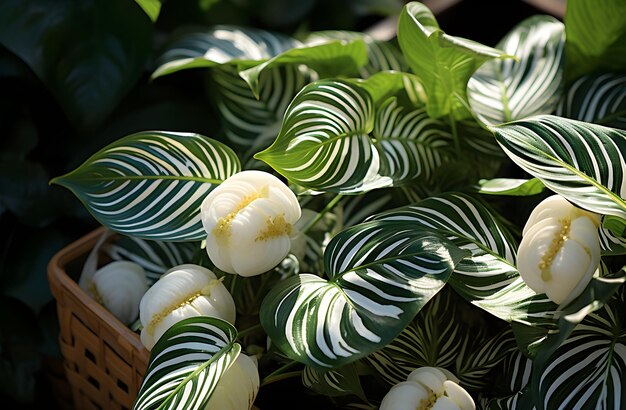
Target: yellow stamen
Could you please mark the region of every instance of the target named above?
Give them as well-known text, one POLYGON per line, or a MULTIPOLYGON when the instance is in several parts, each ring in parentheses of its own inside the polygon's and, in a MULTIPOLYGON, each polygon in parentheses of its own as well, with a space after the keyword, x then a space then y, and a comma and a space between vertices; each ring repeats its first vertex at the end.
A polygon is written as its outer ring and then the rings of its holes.
POLYGON ((538 267, 541 271, 541 277, 543 281, 547 282, 552 280, 550 269, 552 263, 557 254, 563 246, 565 242, 568 238, 571 226, 571 220, 569 217, 565 217, 559 220, 561 227, 557 234, 553 238, 548 249, 539 262, 538 267))
POLYGON ((426 399, 421 400, 416 410, 430 410, 434 406, 438 399, 441 395, 434 394, 436 393, 430 389, 427 389, 430 396, 426 399))
POLYGON ((267 218, 266 223, 265 229, 263 229, 255 239, 255 241, 265 241, 281 236, 286 235, 290 235, 292 230, 292 225, 286 221, 284 215, 279 215, 274 218, 270 217, 267 218))
POLYGON ((224 217, 218 219, 216 226, 212 231, 212 234, 217 238, 227 239, 231 233, 230 229, 232 222, 238 213, 255 200, 259 198, 268 197, 268 187, 263 187, 257 192, 244 196, 234 209, 224 217))
POLYGON ((202 295, 200 292, 196 292, 183 298, 182 301, 172 303, 153 316, 146 328, 149 333, 153 335, 155 328, 158 324, 162 320, 174 311, 188 304, 191 304, 194 300, 202 295))

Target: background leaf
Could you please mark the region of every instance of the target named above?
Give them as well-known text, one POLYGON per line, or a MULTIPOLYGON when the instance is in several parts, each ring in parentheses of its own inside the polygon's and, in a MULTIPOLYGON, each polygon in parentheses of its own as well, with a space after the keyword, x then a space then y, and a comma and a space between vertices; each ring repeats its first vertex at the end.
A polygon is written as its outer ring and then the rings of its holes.
POLYGON ((200 205, 206 195, 219 183, 240 170, 240 164, 235 154, 228 146, 198 134, 157 132, 139 132, 120 139, 95 154, 77 169, 52 181, 71 190, 99 222, 117 232, 147 239, 170 241, 191 241, 203 239, 206 235, 200 220, 200 205))
POLYGON ((135 3, 125 0, 95 0, 84 2, 39 0, 33 1, 7 0, 0 5, 0 43, 24 60, 57 99, 70 119, 79 128, 93 128, 107 116, 136 82, 143 71, 152 48, 152 24, 135 3))
POLYGON ((620 0, 603 0, 599 2, 592 0, 579 0, 568 3, 565 16, 566 34, 566 74, 569 82, 594 71, 618 71, 626 69, 626 3, 620 0))

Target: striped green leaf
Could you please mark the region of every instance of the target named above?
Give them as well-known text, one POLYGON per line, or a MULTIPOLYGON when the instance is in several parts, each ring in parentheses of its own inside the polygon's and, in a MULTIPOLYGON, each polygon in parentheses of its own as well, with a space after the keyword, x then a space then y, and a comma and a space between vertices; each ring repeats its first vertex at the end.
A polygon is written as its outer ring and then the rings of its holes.
POLYGON ((410 182, 418 178, 430 179, 434 170, 453 157, 454 147, 450 130, 445 123, 428 116, 425 108, 408 109, 399 105, 396 98, 389 98, 377 111, 373 135, 381 160, 380 174, 392 179, 394 186, 410 182))
POLYGON ((193 255, 200 245, 188 242, 174 242, 152 241, 130 236, 125 236, 119 235, 110 243, 105 244, 102 249, 113 261, 121 260, 130 261, 138 264, 144 268, 149 285, 151 285, 159 279, 161 275, 173 267, 192 262, 193 255))
POLYGON ((486 61, 495 58, 509 58, 503 52, 463 38, 447 35, 440 28, 432 12, 422 3, 410 2, 404 8, 400 16, 398 24, 398 42, 405 58, 413 72, 420 79, 428 98, 427 109, 429 116, 436 118, 451 114, 456 120, 471 117, 468 107, 466 91, 467 84, 471 76, 478 67, 486 61))
POLYGON ((365 33, 360 32, 332 30, 322 31, 310 33, 304 41, 308 46, 320 44, 334 40, 353 41, 359 39, 363 41, 366 47, 367 53, 367 63, 358 69, 358 74, 363 78, 368 78, 377 73, 384 71, 391 71, 404 72, 408 71, 408 67, 405 62, 402 54, 395 44, 389 41, 383 41, 377 40, 365 33))
POLYGON ((368 92, 344 80, 321 80, 305 87, 294 99, 286 112, 280 132, 275 142, 266 150, 256 154, 254 157, 265 162, 292 182, 309 189, 341 193, 356 193, 391 184, 390 180, 379 177, 380 159, 371 142, 369 135, 374 125, 374 111, 372 99, 368 92))
POLYGON ((500 397, 494 397, 494 391, 490 392, 485 408, 489 410, 529 410, 534 409, 530 395, 530 391, 529 384, 531 376, 532 366, 532 360, 523 355, 521 351, 518 350, 514 352, 503 362, 502 371, 497 373, 496 382, 493 390, 499 389, 503 390, 500 397))
POLYGON ((317 45, 301 46, 287 50, 266 61, 240 72, 240 76, 247 82, 255 96, 259 97, 259 78, 265 70, 285 64, 298 65, 302 64, 317 72, 321 78, 325 78, 343 75, 350 75, 357 72, 358 68, 366 64, 367 60, 367 49, 362 39, 357 39, 328 41, 317 45))
POLYGON ((297 47, 301 47, 302 43, 282 34, 270 32, 265 30, 225 25, 221 25, 211 29, 183 32, 171 39, 163 52, 158 56, 155 70, 152 74, 152 79, 187 69, 205 67, 212 67, 227 64, 233 64, 243 67, 250 67, 274 57, 287 50, 297 47))
POLYGON ((562 94, 563 82, 563 52, 565 44, 564 25, 553 17, 543 15, 531 17, 521 22, 495 46, 510 55, 514 55, 517 59, 495 60, 488 61, 477 70, 468 82, 467 95, 473 111, 484 123, 497 124, 540 114, 552 114, 562 94))
POLYGON ((315 73, 295 65, 287 65, 265 70, 259 80, 260 86, 258 100, 254 95, 235 67, 224 66, 214 70, 211 77, 215 84, 217 108, 221 116, 226 138, 231 142, 233 146, 241 147, 247 150, 267 148, 279 133, 283 116, 289 104, 296 94, 307 84, 315 79, 315 73))
POLYGON ((400 222, 415 229, 429 229, 448 238, 461 248, 471 252, 471 256, 462 260, 456 267, 448 283, 464 298, 499 318, 508 321, 520 321, 538 326, 556 327, 555 321, 556 307, 545 295, 538 295, 524 284, 515 265, 515 254, 517 243, 495 214, 481 202, 466 194, 452 192, 433 196, 423 200, 414 205, 400 208, 377 215, 372 219, 400 222))
POLYGON ((584 75, 597 71, 622 71, 626 69, 626 3, 622 0, 603 0, 600 6, 596 0, 579 0, 568 2, 565 15, 566 29, 566 71, 568 83, 584 75))
POLYGON ((271 290, 261 305, 260 321, 273 343, 289 357, 320 370, 340 367, 368 355, 393 340, 415 315, 445 284, 455 266, 466 254, 440 236, 399 223, 384 221, 374 221, 346 229, 334 237, 326 249, 324 256, 325 271, 329 280, 310 274, 304 274, 287 279, 271 290))
POLYGON ((147 239, 166 241, 191 241, 204 239, 206 235, 200 219, 200 205, 204 198, 217 184, 240 170, 239 160, 234 152, 224 144, 198 134, 163 132, 153 131, 134 134, 120 139, 95 154, 77 169, 51 181, 71 190, 100 223, 119 233, 147 239))
POLYGON ((626 75, 615 73, 591 74, 580 78, 571 84, 557 108, 556 114, 560 116, 615 128, 626 129, 626 75))
POLYGON ((204 409, 220 378, 237 358, 241 350, 241 346, 235 342, 237 334, 236 329, 227 322, 220 319, 199 316, 186 319, 173 325, 159 340, 152 350, 149 365, 137 398, 133 406, 133 410, 154 409, 204 409))
POLYGON ((366 401, 366 396, 363 390, 355 364, 351 363, 338 369, 322 371, 305 365, 302 375, 302 381, 303 385, 317 393, 330 397, 336 397, 341 396, 354 395, 366 401))
POLYGON ((602 215, 612 215, 626 220, 626 187, 624 171, 626 167, 626 131, 601 126, 552 116, 538 116, 529 119, 501 125, 492 128, 500 145, 508 156, 525 171, 542 181, 547 188, 563 196, 580 207, 602 215))
POLYGON ((531 382, 533 398, 538 409, 565 408, 591 408, 614 409, 623 408, 626 401, 626 391, 623 387, 624 375, 626 371, 626 334, 624 328, 624 312, 625 304, 623 286, 621 292, 600 310, 588 315, 583 322, 576 327, 568 338, 548 357, 539 356, 534 360, 532 381, 531 382))
POLYGON ((544 191, 545 187, 541 181, 536 178, 528 179, 494 178, 496 179, 484 180, 479 181, 480 187, 478 192, 482 194, 491 195, 524 196, 529 196, 536 195, 544 191))

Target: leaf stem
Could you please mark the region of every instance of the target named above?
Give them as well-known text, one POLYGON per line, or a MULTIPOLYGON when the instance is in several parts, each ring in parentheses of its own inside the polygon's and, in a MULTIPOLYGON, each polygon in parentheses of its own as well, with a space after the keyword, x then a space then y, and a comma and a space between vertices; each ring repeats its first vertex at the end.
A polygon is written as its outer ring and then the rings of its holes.
POLYGON ((302 233, 306 233, 318 223, 324 216, 327 213, 333 209, 343 197, 343 194, 337 194, 314 218, 305 225, 301 231, 302 233))
POLYGON ((263 386, 278 381, 292 377, 294 377, 302 373, 302 370, 286 373, 284 372, 301 363, 295 361, 291 361, 272 372, 268 376, 264 377, 260 385, 263 386))

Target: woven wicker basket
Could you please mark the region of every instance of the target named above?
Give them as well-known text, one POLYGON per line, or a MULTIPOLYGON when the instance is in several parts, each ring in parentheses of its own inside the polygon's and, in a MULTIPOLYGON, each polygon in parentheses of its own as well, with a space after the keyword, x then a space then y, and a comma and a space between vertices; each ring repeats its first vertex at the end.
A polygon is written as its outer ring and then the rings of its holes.
POLYGON ((57 253, 51 260, 48 266, 48 278, 53 295, 56 299, 60 328, 59 342, 67 377, 72 390, 75 409, 130 409, 137 395, 148 363, 149 353, 142 345, 138 336, 82 290, 77 283, 77 277, 71 277, 71 272, 80 272, 80 265, 103 232, 101 228, 72 243, 57 253))

